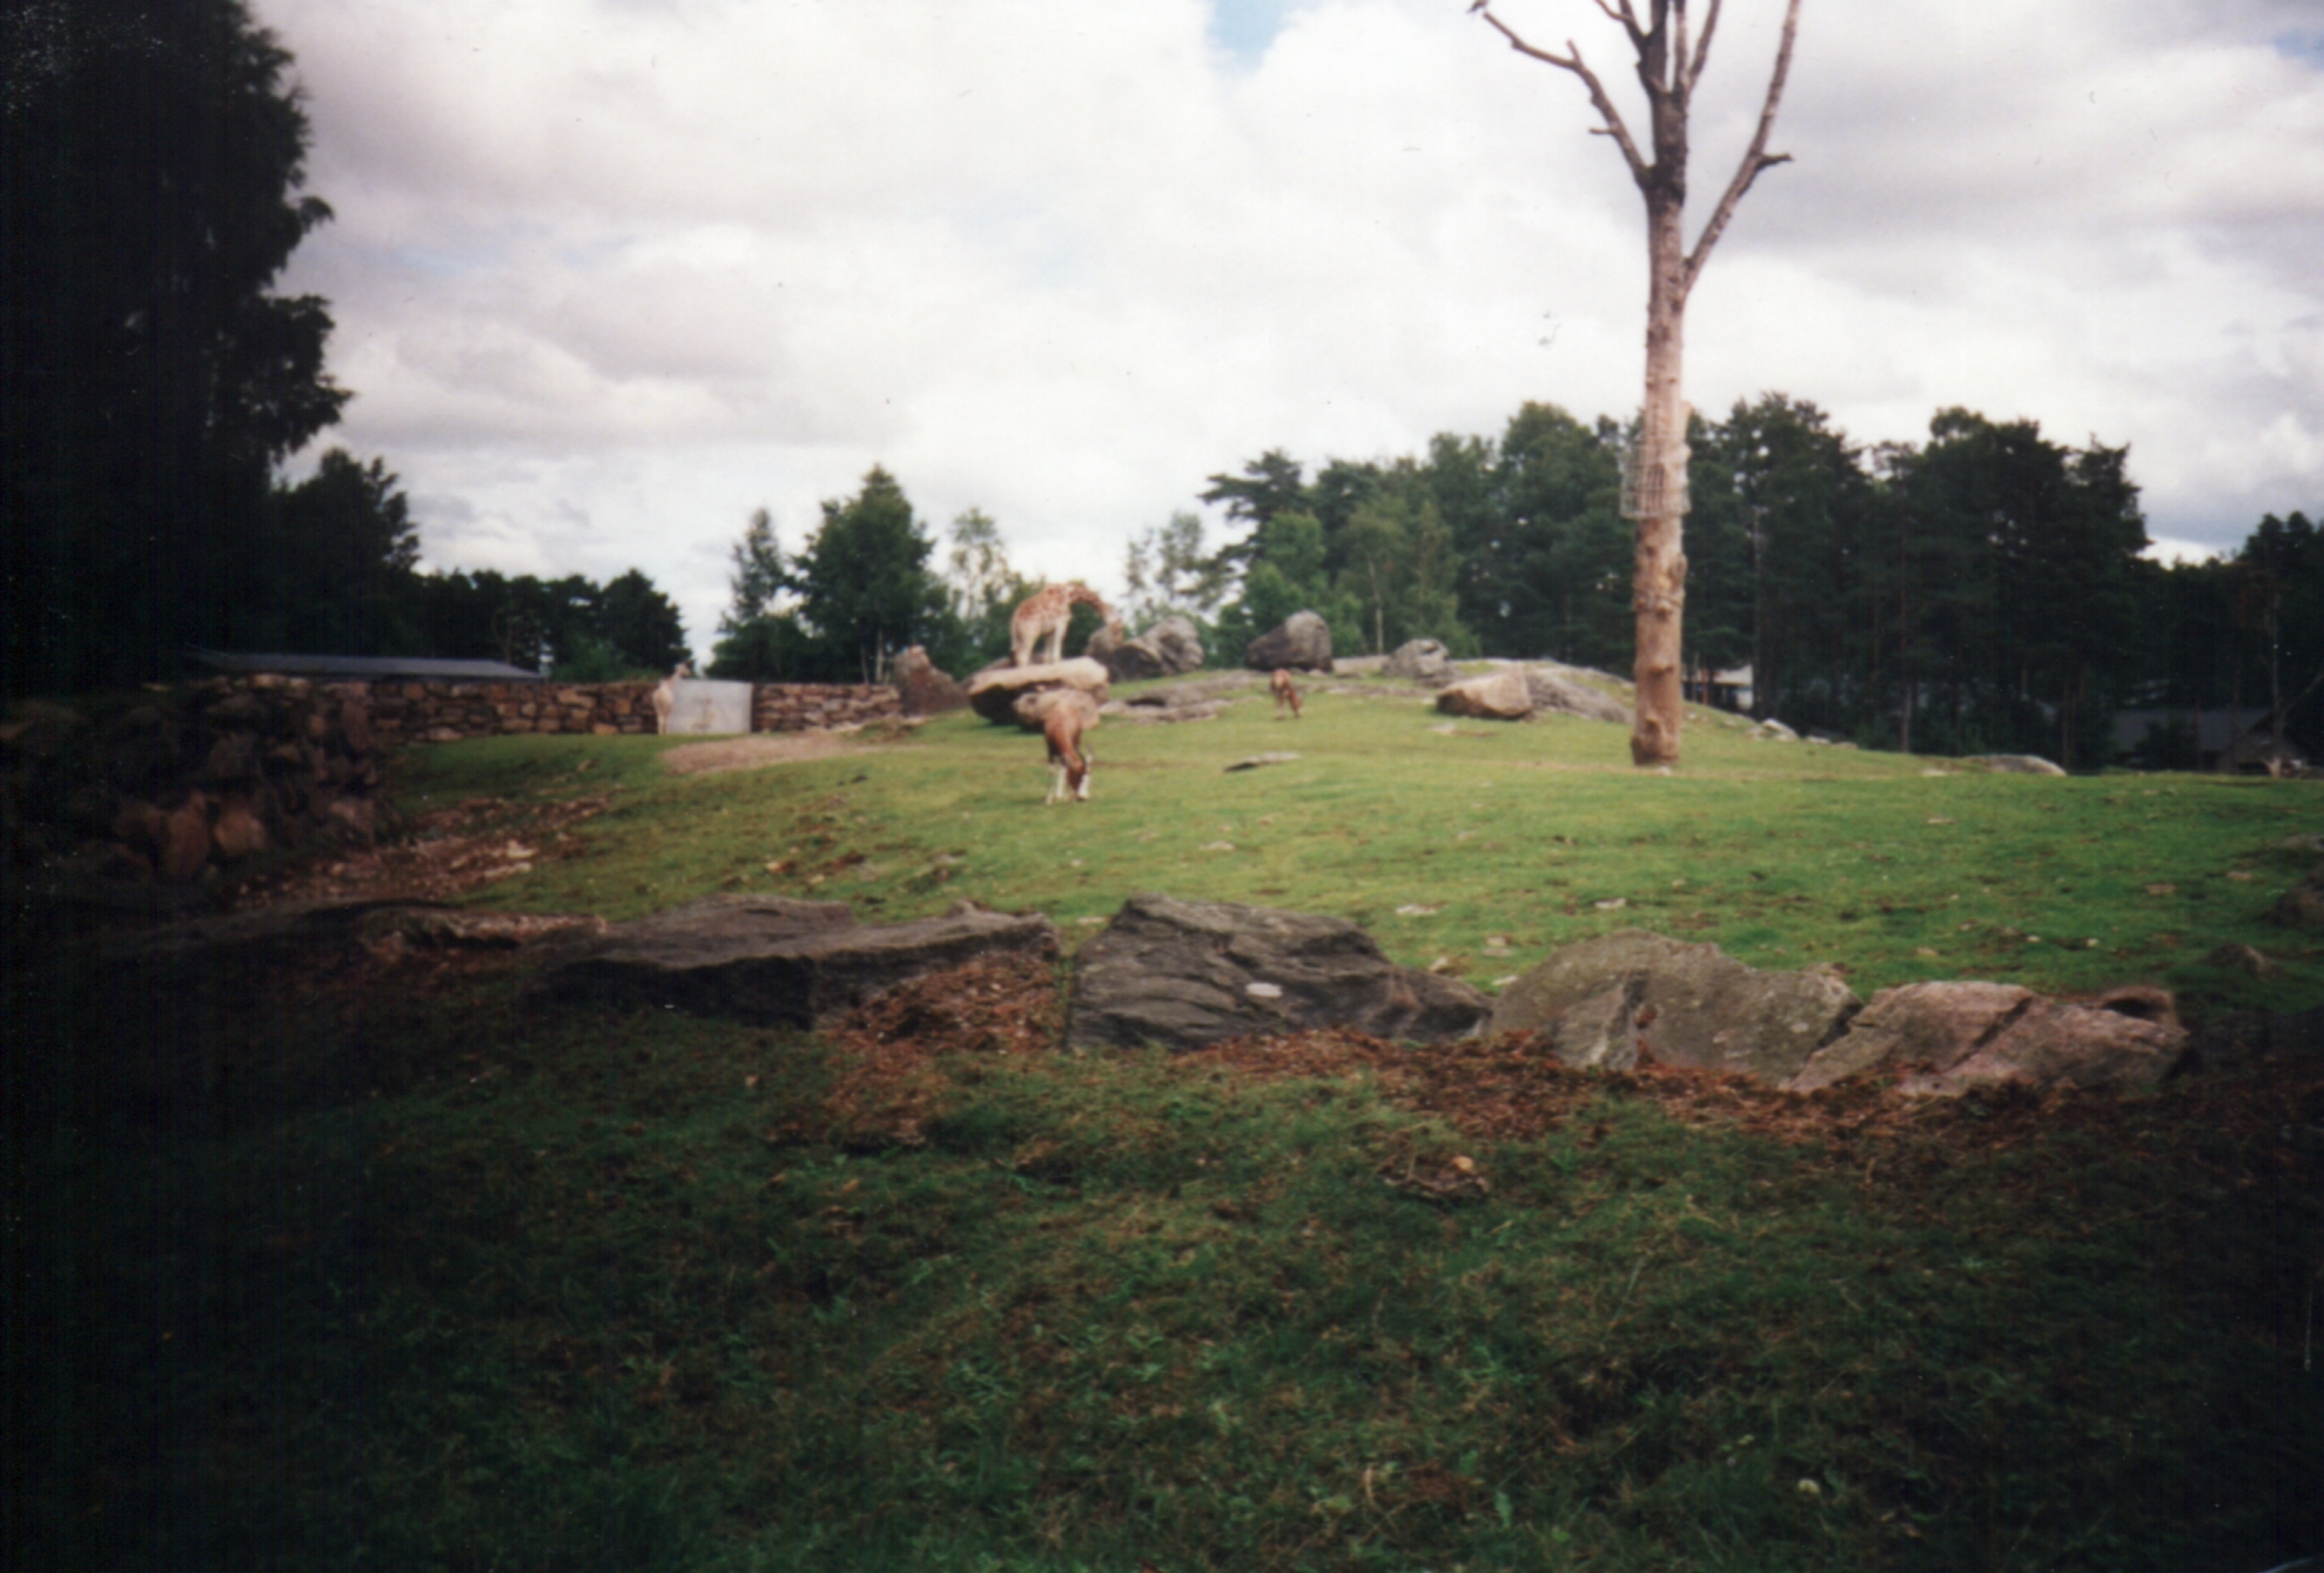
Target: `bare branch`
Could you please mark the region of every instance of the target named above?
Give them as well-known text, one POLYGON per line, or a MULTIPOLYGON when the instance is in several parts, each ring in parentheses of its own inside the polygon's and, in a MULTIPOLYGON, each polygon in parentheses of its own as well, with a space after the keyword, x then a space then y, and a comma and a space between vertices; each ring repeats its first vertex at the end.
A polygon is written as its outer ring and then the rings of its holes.
POLYGON ((1670 78, 1672 95, 1683 112, 1689 103, 1692 83, 1687 69, 1689 62, 1689 37, 1684 0, 1679 0, 1676 9, 1675 27, 1672 43, 1670 78))
POLYGON ((1706 66, 1713 35, 1719 21, 1723 0, 1710 0, 1708 12, 1692 61, 1686 65, 1686 78, 1689 89, 1700 77, 1706 66))
MULTIPOLYGON (((1577 46, 1569 39, 1568 54, 1561 56, 1531 45, 1490 12, 1488 0, 1480 0, 1480 5, 1471 7, 1507 39, 1515 51, 1574 74, 1582 81, 1604 124, 1603 133, 1612 137, 1620 150, 1636 180, 1643 189, 1651 176, 1651 167, 1645 161, 1602 82, 1582 60, 1577 46)), ((1626 13, 1628 9, 1628 0, 1619 0, 1626 13)))
POLYGON ((1762 170, 1790 160, 1787 154, 1768 155, 1766 149, 1786 80, 1794 47, 1801 0, 1788 0, 1776 60, 1755 134, 1733 178, 1685 263, 1682 283, 1683 293, 1689 293, 1741 198, 1762 170))

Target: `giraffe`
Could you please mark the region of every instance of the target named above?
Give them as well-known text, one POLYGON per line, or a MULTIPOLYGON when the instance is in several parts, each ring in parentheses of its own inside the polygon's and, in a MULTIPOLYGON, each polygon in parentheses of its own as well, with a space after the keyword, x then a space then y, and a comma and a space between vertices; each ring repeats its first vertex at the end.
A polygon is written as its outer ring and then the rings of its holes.
POLYGON ((1046 643, 1047 647, 1047 663, 1062 660, 1062 643, 1074 604, 1086 603, 1094 608, 1109 628, 1118 628, 1120 623, 1097 593, 1076 582, 1046 586, 1027 598, 1014 612, 1010 621, 1011 665, 1019 667, 1043 663, 1028 659, 1046 643))
POLYGON ((681 678, 689 678, 694 675, 690 660, 682 661, 652 691, 651 701, 657 722, 657 733, 667 734, 676 702, 676 685, 681 678))
POLYGON ((1099 725, 1099 712, 1093 700, 1079 691, 1068 690, 1057 693, 1042 712, 1042 721, 1053 779, 1044 806, 1062 802, 1086 801, 1089 796, 1089 778, 1094 759, 1083 742, 1085 733, 1099 725))

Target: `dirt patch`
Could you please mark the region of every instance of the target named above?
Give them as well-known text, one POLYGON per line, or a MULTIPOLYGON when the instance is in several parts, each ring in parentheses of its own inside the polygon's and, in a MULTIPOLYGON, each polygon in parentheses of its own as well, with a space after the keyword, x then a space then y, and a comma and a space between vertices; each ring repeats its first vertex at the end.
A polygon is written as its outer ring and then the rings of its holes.
POLYGON ((279 902, 338 899, 445 901, 556 859, 576 827, 611 806, 611 796, 593 796, 527 810, 512 810, 503 799, 475 798, 418 817, 395 842, 366 850, 306 856, 273 873, 253 879, 238 889, 233 905, 240 909, 279 902))
POLYGON ((1020 954, 998 956, 904 982, 871 999, 825 1033, 844 1065, 821 1114, 787 1134, 808 1140, 828 1136, 850 1146, 918 1145, 925 1124, 951 1102, 956 1082, 934 1064, 940 1057, 960 1054, 1028 1053, 1056 1049, 1063 1030, 1063 999, 1051 961, 1020 954))
POLYGON ((665 768, 678 774, 698 774, 766 768, 777 765, 835 758, 868 751, 872 747, 902 734, 919 722, 916 717, 881 726, 876 731, 862 728, 833 731, 755 734, 683 745, 668 750, 660 758, 665 768))

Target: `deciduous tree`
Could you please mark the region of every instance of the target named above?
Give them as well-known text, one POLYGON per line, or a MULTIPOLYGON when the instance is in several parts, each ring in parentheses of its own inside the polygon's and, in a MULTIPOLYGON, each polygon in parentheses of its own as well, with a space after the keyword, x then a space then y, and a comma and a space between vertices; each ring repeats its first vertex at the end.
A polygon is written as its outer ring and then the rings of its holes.
POLYGON ((1623 29, 1648 106, 1647 143, 1642 148, 1600 78, 1570 40, 1563 52, 1532 44, 1494 14, 1489 0, 1471 5, 1519 53, 1576 76, 1627 165, 1646 206, 1649 274, 1644 407, 1624 502, 1637 527, 1632 592, 1636 618, 1634 762, 1641 767, 1675 763, 1680 756, 1682 639, 1687 566, 1681 544, 1687 481, 1686 409, 1681 388, 1686 300, 1743 195, 1763 170, 1787 159, 1766 150, 1791 60, 1801 0, 1787 0, 1778 50, 1754 136, 1692 250, 1684 236, 1691 107, 1720 18, 1721 0, 1710 0, 1699 36, 1690 36, 1689 0, 1594 0, 1599 9, 1623 29))

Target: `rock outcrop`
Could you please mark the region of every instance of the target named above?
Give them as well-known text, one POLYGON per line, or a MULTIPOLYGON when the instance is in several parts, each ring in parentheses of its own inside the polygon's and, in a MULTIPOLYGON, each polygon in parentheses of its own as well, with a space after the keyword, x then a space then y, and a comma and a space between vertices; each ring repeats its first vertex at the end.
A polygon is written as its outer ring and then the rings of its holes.
POLYGON ((1409 680, 1430 687, 1440 687, 1457 679, 1457 670, 1443 643, 1433 639, 1417 639, 1406 641, 1388 656, 1379 670, 1384 677, 1409 680))
POLYGON ((1252 639, 1246 648, 1245 666, 1263 672, 1282 669, 1311 671, 1328 674, 1333 670, 1333 650, 1329 626, 1322 617, 1310 610, 1294 612, 1284 622, 1252 639))
POLYGON ((1557 668, 1529 665, 1525 670, 1525 681, 1536 712, 1557 713, 1599 721, 1626 723, 1631 719, 1629 710, 1620 702, 1557 668))
POLYGON ((1773 1081, 1786 1081, 1844 1030, 1861 1003, 1845 983, 1826 972, 1759 972, 1708 944, 1691 944, 1633 930, 1561 949, 1500 994, 1487 1027, 1488 1032, 1530 1031, 1547 1036, 1559 1059, 1569 1065, 1626 1069, 1636 1062, 1642 1047, 1659 1062, 1751 1074, 1773 1081))
POLYGON ((1227 1038, 1338 1026, 1395 1039, 1439 1042, 1466 1035, 1487 1016, 1489 1002, 1465 983, 1389 962, 1364 931, 1342 919, 1223 903, 1187 901, 1146 893, 1132 897, 1076 958, 1066 1036, 1075 1048, 1162 1046, 1181 1050, 1227 1038))
POLYGON ((599 938, 576 946, 547 971, 540 986, 546 996, 675 1007, 696 1014, 773 1025, 807 1026, 849 1009, 900 981, 1001 952, 1052 956, 1057 952, 1056 931, 1045 916, 1003 915, 961 902, 944 916, 890 925, 861 925, 846 903, 732 896, 710 898, 613 928, 599 938))
POLYGON ((1435 707, 1442 713, 1471 718, 1511 721, 1524 720, 1536 707, 1524 673, 1515 668, 1505 668, 1485 675, 1452 683, 1438 692, 1435 707))
POLYGON ((1200 669, 1206 657, 1198 630, 1189 619, 1175 614, 1163 619, 1134 639, 1117 639, 1106 629, 1093 636, 1086 654, 1101 661, 1113 682, 1130 682, 1180 676, 1200 669))
POLYGON ((985 668, 973 676, 967 684, 967 702, 978 715, 997 725, 1023 725, 1017 702, 1025 695, 1067 688, 1083 692, 1102 706, 1109 694, 1108 675, 1102 664, 1085 656, 1053 663, 1041 663, 1020 667, 1003 664, 985 668))
POLYGON ((891 673, 893 684, 900 697, 903 714, 917 716, 932 715, 964 707, 969 703, 966 692, 961 684, 935 666, 923 647, 916 645, 904 650, 895 660, 891 673))
POLYGON ((1812 1090, 1856 1077, 1894 1078, 1902 1091, 1922 1096, 1955 1096, 1980 1085, 2010 1081, 2047 1087, 2138 1090, 2154 1086, 2183 1059, 2189 1041, 2167 992, 2133 986, 2080 1003, 2046 998, 2014 985, 1976 981, 1941 981, 1909 985, 1879 992, 1842 1037, 1814 1055, 1786 1085, 1791 1090, 1812 1090))

